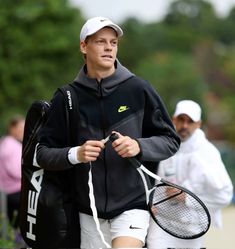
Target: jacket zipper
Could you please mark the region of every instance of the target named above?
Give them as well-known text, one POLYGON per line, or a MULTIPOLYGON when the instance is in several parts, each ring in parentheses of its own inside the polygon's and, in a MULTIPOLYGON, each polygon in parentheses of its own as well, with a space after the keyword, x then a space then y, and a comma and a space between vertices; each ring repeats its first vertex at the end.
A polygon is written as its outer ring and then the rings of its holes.
MULTIPOLYGON (((99 82, 97 81, 99 93, 100 95, 100 101, 101 117, 101 127, 103 134, 103 138, 107 137, 106 136, 105 129, 106 128, 105 121, 105 115, 104 108, 103 97, 102 84, 102 80, 99 82)), ((105 203, 105 213, 107 210, 108 197, 107 184, 107 167, 105 157, 106 150, 104 148, 103 153, 104 162, 105 178, 105 196, 106 194, 105 203)))

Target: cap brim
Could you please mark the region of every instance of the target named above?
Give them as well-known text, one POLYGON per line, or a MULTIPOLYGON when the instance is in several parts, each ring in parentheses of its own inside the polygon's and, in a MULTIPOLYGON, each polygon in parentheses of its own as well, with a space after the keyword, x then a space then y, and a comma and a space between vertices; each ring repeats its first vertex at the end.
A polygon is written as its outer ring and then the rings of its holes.
POLYGON ((116 32, 119 38, 120 37, 123 35, 123 31, 122 30, 118 25, 113 24, 107 25, 107 24, 103 26, 98 27, 100 28, 98 29, 96 29, 89 32, 86 37, 89 36, 93 35, 94 34, 100 30, 106 27, 110 27, 114 29, 116 32))
POLYGON ((181 115, 186 115, 195 122, 201 121, 200 120, 200 119, 196 117, 194 117, 191 113, 186 111, 181 111, 183 112, 176 112, 173 116, 173 117, 177 117, 181 115))

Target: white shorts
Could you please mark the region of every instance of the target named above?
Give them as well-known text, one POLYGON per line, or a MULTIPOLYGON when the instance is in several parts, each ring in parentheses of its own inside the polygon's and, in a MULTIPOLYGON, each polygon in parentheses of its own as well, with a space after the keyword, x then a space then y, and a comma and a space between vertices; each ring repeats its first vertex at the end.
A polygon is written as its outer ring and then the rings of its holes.
MULTIPOLYGON (((104 236, 106 242, 111 245, 112 240, 118 237, 125 236, 136 238, 144 243, 149 225, 150 216, 148 211, 144 210, 135 209, 126 211, 114 218, 109 220, 99 219, 100 228, 104 236)), ((83 213, 79 213, 80 218, 81 234, 81 248, 104 248, 105 246, 98 231, 97 230, 95 222, 92 216, 83 213)))

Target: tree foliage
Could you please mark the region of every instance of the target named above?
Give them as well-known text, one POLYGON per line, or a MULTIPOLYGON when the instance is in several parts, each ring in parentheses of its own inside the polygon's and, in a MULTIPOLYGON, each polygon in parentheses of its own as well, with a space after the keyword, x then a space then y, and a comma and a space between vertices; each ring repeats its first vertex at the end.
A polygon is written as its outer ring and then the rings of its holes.
POLYGON ((152 56, 148 58, 141 61, 136 69, 137 74, 138 74, 144 78, 149 80, 152 85, 156 88, 160 95, 163 99, 170 113, 172 114, 175 107, 175 103, 182 99, 192 99, 199 102, 203 105, 203 98, 205 91, 205 85, 202 78, 194 64, 193 58, 186 54, 176 53, 170 53, 166 51, 162 51, 156 53, 152 56))
POLYGON ((204 123, 210 127, 215 124, 221 135, 212 134, 212 139, 224 139, 235 144, 235 131, 233 127, 235 102, 233 97, 235 90, 234 84, 235 80, 234 70, 235 64, 234 58, 235 30, 233 26, 235 16, 233 8, 228 16, 222 19, 217 16, 211 4, 202 0, 179 0, 172 2, 164 19, 160 22, 152 23, 144 25, 135 19, 127 19, 124 23, 125 42, 121 43, 120 54, 120 59, 131 66, 136 73, 151 81, 167 103, 170 113, 178 100, 184 98, 191 98, 199 101, 203 107, 203 111, 205 119, 204 123), (212 95, 216 96, 216 106, 210 103, 212 95), (213 116, 217 116, 221 122, 215 123, 213 116))
MULTIPOLYGON (((121 25, 124 31, 124 36, 120 42, 118 57, 122 63, 134 72, 145 78, 153 84, 166 102, 170 112, 178 100, 182 98, 191 98, 197 100, 203 105, 207 124, 217 123, 213 120, 222 120, 217 127, 221 132, 222 138, 235 144, 235 131, 233 127, 235 103, 234 97, 235 85, 235 31, 234 27, 235 15, 234 7, 226 18, 218 18, 211 4, 203 0, 175 0, 170 6, 164 19, 160 22, 144 23, 135 18, 128 18, 121 25), (211 104, 211 95, 216 100, 216 104, 211 104)), ((73 79, 82 63, 82 58, 79 51, 79 34, 81 26, 84 21, 80 11, 70 6, 68 0, 53 0, 35 1, 31 0, 13 1, 1 0, 0 5, 0 113, 1 117, 0 132, 7 117, 14 112, 20 112, 24 114, 32 101, 36 99, 50 99, 55 89, 59 86, 67 83, 73 79)))
POLYGON ((4 0, 0 2, 0 87, 1 91, 0 100, 0 114, 4 121, 13 112, 19 112, 24 114, 31 102, 36 99, 49 99, 56 88, 72 79, 75 76, 78 65, 82 62, 79 52, 79 30, 83 21, 79 10, 71 8, 66 0, 53 0, 35 1, 31 0, 15 1, 10 1, 4 0))

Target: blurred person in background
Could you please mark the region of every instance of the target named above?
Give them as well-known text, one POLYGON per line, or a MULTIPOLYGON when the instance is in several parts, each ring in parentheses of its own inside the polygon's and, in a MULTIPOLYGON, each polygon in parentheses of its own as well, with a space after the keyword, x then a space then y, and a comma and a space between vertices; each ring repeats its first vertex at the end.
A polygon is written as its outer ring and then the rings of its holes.
MULTIPOLYGON (((158 174, 165 179, 182 186, 188 189, 198 196, 205 204, 209 210, 211 217, 211 224, 216 227, 221 228, 222 226, 222 222, 221 209, 228 205, 231 201, 233 193, 233 188, 231 180, 222 161, 220 153, 217 149, 206 137, 203 131, 200 129, 201 125, 201 108, 198 103, 191 100, 182 100, 176 105, 176 109, 172 119, 177 132, 181 140, 180 148, 175 155, 159 163, 158 174)), ((203 237, 191 240, 185 240, 176 238, 168 234, 152 221, 151 221, 148 233, 147 242, 148 248, 160 249, 169 248, 199 248, 203 247, 203 237)))
POLYGON ((6 193, 7 197, 7 203, 8 217, 11 225, 16 229, 18 228, 18 214, 20 197, 21 181, 21 162, 22 144, 24 129, 25 120, 24 117, 18 115, 13 117, 12 117, 8 124, 7 129, 6 135, 0 139, 0 191, 6 193))

